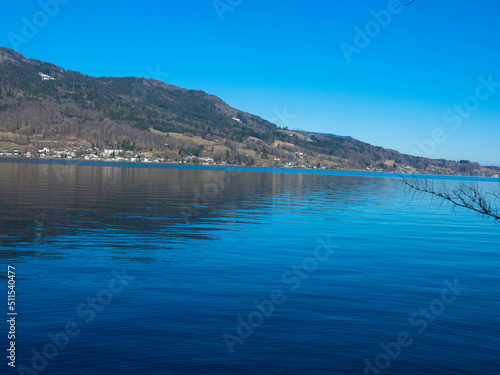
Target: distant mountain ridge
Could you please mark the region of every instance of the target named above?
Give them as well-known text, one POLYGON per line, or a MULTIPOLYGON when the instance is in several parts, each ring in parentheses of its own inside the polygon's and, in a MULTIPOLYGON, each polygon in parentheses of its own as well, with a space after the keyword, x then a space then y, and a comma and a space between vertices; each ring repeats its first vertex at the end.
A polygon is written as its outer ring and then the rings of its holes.
POLYGON ((293 131, 283 128, 252 114, 233 108, 219 98, 201 91, 184 89, 151 79, 128 77, 93 77, 33 59, 27 59, 13 50, 0 47, 0 142, 12 142, 27 149, 34 149, 38 142, 50 142, 54 145, 79 144, 144 151, 176 161, 186 161, 186 156, 193 155, 189 162, 197 162, 197 158, 213 159, 215 163, 238 165, 321 167, 327 169, 351 169, 475 175, 491 175, 498 172, 467 161, 458 162, 414 157, 364 143, 351 137, 305 131, 293 131))

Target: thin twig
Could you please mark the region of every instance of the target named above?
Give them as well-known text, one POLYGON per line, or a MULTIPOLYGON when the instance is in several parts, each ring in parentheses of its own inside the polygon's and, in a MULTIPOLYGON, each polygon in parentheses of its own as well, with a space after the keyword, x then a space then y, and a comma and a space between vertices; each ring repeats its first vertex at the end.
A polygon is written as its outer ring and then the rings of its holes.
POLYGON ((499 200, 500 202, 500 192, 492 192, 484 193, 482 189, 475 183, 468 185, 462 183, 455 189, 451 191, 447 188, 436 189, 433 183, 426 180, 420 180, 415 178, 409 179, 403 176, 401 180, 405 186, 415 193, 429 194, 451 204, 453 208, 458 207, 466 208, 486 217, 492 217, 496 222, 500 222, 499 200))

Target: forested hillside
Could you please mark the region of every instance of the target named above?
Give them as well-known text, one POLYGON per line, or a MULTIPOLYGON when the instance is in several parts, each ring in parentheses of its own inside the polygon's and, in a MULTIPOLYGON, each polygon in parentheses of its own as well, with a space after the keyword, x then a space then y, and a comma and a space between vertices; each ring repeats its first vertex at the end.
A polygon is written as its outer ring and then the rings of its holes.
POLYGON ((198 162, 199 158, 213 159, 217 164, 310 167, 332 169, 350 169, 462 174, 472 175, 483 174, 490 175, 498 172, 492 169, 481 168, 477 163, 427 159, 404 155, 396 151, 373 146, 351 138, 284 129, 257 116, 232 108, 219 98, 200 91, 182 89, 159 81, 141 78, 92 77, 47 63, 26 58, 12 50, 0 47, 0 143, 30 150, 36 155, 36 149, 41 142, 57 147, 85 145, 94 149, 107 147, 116 149, 145 151, 172 161, 184 161, 190 156, 189 162, 198 162))

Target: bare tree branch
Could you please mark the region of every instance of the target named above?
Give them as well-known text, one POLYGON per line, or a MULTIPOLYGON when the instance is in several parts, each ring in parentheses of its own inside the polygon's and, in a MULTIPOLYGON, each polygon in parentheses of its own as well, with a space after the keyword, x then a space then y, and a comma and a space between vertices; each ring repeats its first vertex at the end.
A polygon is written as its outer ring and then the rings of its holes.
POLYGON ((500 212, 499 208, 500 192, 483 192, 483 190, 477 183, 465 184, 461 184, 456 188, 451 191, 447 188, 436 189, 433 182, 425 179, 418 179, 414 178, 410 179, 402 176, 401 181, 409 190, 417 194, 429 194, 450 204, 454 207, 462 207, 473 211, 481 215, 488 217, 492 217, 496 222, 500 222, 500 212))

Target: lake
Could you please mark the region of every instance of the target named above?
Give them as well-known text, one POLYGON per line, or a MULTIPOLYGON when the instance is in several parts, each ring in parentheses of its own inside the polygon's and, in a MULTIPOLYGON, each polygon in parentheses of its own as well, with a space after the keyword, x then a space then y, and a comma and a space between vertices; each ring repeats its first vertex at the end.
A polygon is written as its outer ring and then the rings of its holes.
MULTIPOLYGON (((8 367, 5 356, 2 373, 47 374, 306 374, 497 374, 500 364, 500 226, 462 209, 453 210, 427 197, 411 197, 395 175, 240 169, 137 168, 125 165, 72 165, 0 162, 0 233, 5 314, 7 310, 7 265, 16 267, 16 369, 8 367)), ((435 184, 453 186, 461 182, 474 182, 486 189, 499 189, 498 179, 433 177, 435 184)), ((2 349, 8 349, 7 324, 3 322, 2 349)))

